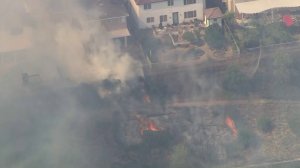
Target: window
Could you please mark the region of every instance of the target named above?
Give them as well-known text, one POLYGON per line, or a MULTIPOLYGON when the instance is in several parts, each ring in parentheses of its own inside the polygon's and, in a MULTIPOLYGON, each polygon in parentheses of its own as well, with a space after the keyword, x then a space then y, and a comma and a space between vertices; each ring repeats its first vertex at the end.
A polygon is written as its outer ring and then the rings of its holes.
POLYGON ((167 20, 167 15, 161 15, 160 18, 160 22, 166 22, 167 20))
POLYGON ((174 0, 168 0, 168 6, 173 6, 174 4, 174 0))
POLYGON ((146 3, 148 4, 144 4, 144 8, 145 10, 150 9, 151 9, 151 3, 146 3))
POLYGON ((196 2, 196 0, 184 0, 184 5, 193 4, 197 3, 196 2))
POLYGON ((154 17, 148 17, 146 21, 148 22, 146 23, 150 23, 154 22, 154 17))
POLYGON ((191 18, 196 17, 196 11, 187 11, 189 12, 184 12, 184 18, 191 18))

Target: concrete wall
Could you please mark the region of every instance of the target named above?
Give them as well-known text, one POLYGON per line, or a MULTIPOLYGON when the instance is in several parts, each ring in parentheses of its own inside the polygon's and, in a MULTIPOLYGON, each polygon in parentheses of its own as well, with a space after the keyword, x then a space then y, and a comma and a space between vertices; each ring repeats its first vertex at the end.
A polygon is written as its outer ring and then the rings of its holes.
POLYGON ((163 25, 164 26, 168 24, 173 24, 172 12, 178 12, 179 23, 186 22, 191 20, 198 19, 203 20, 203 11, 205 7, 205 0, 196 0, 195 4, 184 5, 184 0, 174 0, 174 5, 172 6, 168 6, 168 2, 166 1, 162 2, 154 3, 151 4, 151 9, 149 9, 145 10, 143 5, 137 5, 135 4, 135 0, 130 0, 131 5, 134 12, 134 16, 139 28, 150 28, 153 26, 159 26, 160 22, 160 16, 163 15, 167 15, 167 21, 162 23, 163 25), (196 17, 192 18, 184 18, 184 12, 192 11, 196 10, 196 17), (154 22, 150 23, 147 23, 146 21, 148 17, 154 17, 154 22))

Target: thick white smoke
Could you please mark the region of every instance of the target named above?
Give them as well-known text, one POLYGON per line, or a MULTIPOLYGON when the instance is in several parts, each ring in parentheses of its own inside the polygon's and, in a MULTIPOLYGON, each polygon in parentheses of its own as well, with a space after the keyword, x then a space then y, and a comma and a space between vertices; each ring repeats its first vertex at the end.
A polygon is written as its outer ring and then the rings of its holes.
MULTIPOLYGON (((7 23, 2 26, 1 31, 4 37, 5 33, 9 33, 16 29, 20 31, 19 37, 31 44, 32 49, 35 53, 31 57, 37 57, 44 61, 40 63, 41 74, 44 70, 44 64, 52 60, 55 64, 68 78, 78 82, 97 81, 111 77, 125 81, 137 75, 141 75, 141 69, 138 68, 137 62, 130 57, 127 53, 122 53, 117 45, 116 47, 110 39, 108 32, 104 30, 99 19, 101 12, 100 7, 87 10, 81 7, 74 1, 52 2, 48 0, 39 1, 35 0, 26 0, 18 2, 10 2, 5 0, 1 0, 1 4, 1 8, 5 9, 1 17, 1 22, 7 23)), ((52 74, 54 73, 52 69, 52 74)))
POLYGON ((81 83, 100 82, 105 79, 117 79, 125 83, 137 75, 141 75, 141 70, 138 63, 127 54, 122 52, 110 39, 107 32, 103 28, 100 21, 94 21, 101 13, 101 9, 86 9, 80 6, 83 4, 73 0, 56 1, 52 0, 24 0, 18 1, 0 0, 0 55, 1 59, 0 68, 0 167, 11 168, 57 168, 108 167, 110 162, 110 149, 105 140, 107 129, 104 125, 110 122, 110 115, 114 110, 109 105, 112 101, 103 101, 97 94, 97 90, 88 86, 77 85, 81 83), (22 75, 25 73, 38 76, 30 78, 28 86, 22 85, 22 75))

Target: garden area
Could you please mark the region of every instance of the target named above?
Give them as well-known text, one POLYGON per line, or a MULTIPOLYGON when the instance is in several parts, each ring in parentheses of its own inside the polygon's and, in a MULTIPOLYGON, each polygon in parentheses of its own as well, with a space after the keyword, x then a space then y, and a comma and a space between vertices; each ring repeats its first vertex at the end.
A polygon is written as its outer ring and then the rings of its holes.
POLYGON ((239 53, 237 48, 232 39, 232 35, 225 29, 216 24, 210 26, 205 28, 199 23, 195 21, 191 21, 193 22, 183 23, 176 26, 169 25, 160 27, 153 27, 150 29, 144 30, 140 30, 136 35, 144 51, 144 54, 151 63, 165 62, 174 63, 178 63, 182 61, 193 60, 207 59, 221 61, 229 59, 235 56, 239 53))
POLYGON ((169 37, 171 38, 172 43, 174 47, 181 46, 185 46, 194 45, 199 47, 203 45, 204 43, 204 41, 202 37, 201 36, 200 32, 202 31, 204 31, 199 28, 195 29, 187 30, 189 29, 183 30, 179 30, 177 33, 177 31, 169 33, 169 37))
POLYGON ((179 31, 161 33, 160 35, 156 35, 151 29, 145 30, 140 30, 138 37, 144 51, 144 55, 148 57, 151 63, 164 62, 175 63, 179 61, 185 61, 199 59, 204 55, 205 55, 205 51, 201 47, 205 44, 203 35, 201 35, 201 29, 194 29, 188 29, 183 30, 181 34, 177 32, 179 31))

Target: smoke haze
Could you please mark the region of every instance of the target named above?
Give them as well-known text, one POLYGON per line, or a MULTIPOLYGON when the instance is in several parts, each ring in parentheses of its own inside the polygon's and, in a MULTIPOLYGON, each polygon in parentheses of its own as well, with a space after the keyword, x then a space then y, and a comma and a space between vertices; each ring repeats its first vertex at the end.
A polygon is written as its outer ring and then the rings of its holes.
POLYGON ((106 31, 102 28, 100 22, 96 20, 101 13, 101 9, 87 8, 88 4, 77 1, 68 0, 64 1, 40 0, 30 0, 18 1, 0 0, 0 18, 1 22, 0 31, 0 54, 1 58, 0 77, 0 148, 0 167, 11 168, 55 168, 110 167, 110 151, 105 143, 104 133, 111 131, 106 128, 110 120, 111 112, 119 107, 110 107, 110 103, 97 95, 97 88, 93 87, 87 83, 99 83, 106 79, 118 79, 124 84, 138 75, 142 75, 139 65, 127 54, 120 51, 119 47, 114 45, 107 35, 106 31), (24 73, 35 76, 29 78, 27 85, 21 80, 24 73), (21 51, 14 50, 25 49, 21 51))

